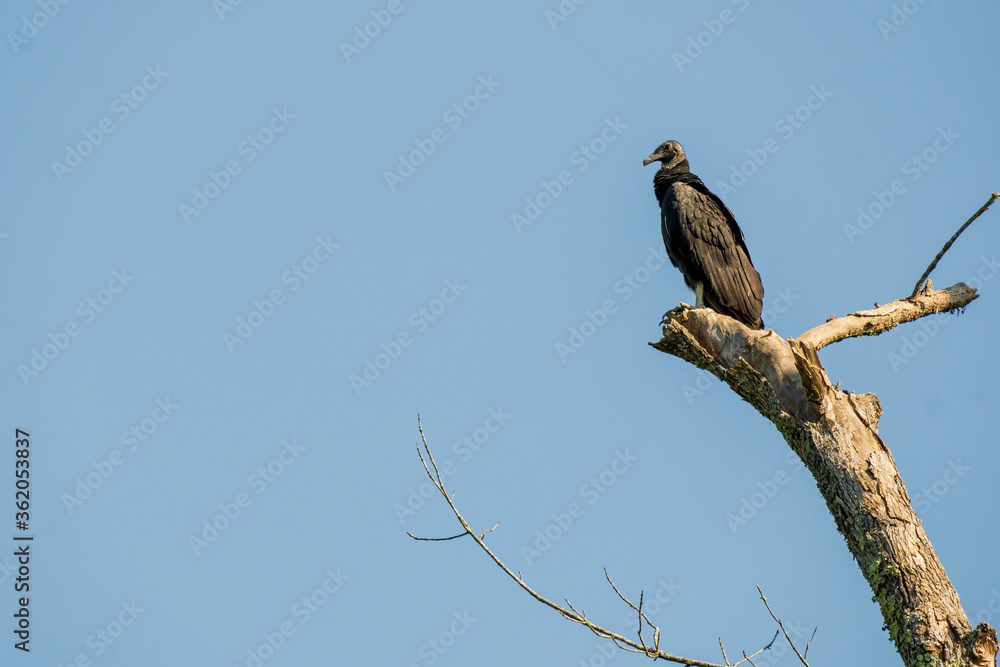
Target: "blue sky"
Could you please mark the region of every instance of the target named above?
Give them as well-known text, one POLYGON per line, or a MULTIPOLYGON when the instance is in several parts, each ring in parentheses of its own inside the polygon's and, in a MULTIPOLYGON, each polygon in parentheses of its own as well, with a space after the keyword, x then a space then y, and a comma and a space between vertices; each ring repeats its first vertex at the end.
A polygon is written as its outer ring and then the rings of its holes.
MULTIPOLYGON (((761 647, 775 631, 754 586, 800 637, 819 627, 809 655, 819 664, 891 665, 897 659, 871 595, 811 480, 772 425, 716 380, 649 347, 662 312, 693 298, 676 270, 664 263, 652 175, 640 162, 664 139, 681 141, 693 169, 735 212, 765 286, 765 325, 792 337, 833 316, 904 296, 950 234, 999 187, 994 2, 765 3, 528 3, 446 6, 402 0, 361 3, 69 3, 17 0, 0 9, 4 204, 0 243, 4 303, 3 424, 11 445, 1 466, 13 472, 15 428, 31 433, 31 652, 13 649, 14 561, 0 557, 3 665, 379 665, 640 664, 531 600, 468 542, 415 543, 405 534, 454 535, 457 525, 440 498, 430 497, 416 454, 417 413, 467 520, 489 534, 490 546, 542 594, 583 606, 592 618, 624 633, 635 626, 602 575, 605 567, 626 595, 644 590, 668 651, 707 660, 761 647)), ((999 324, 997 211, 990 211, 962 236, 931 276, 938 287, 966 281, 982 290, 964 314, 910 324, 885 335, 835 344, 820 355, 832 379, 851 391, 877 393, 885 411, 880 427, 932 541, 972 620, 1000 621, 997 356, 989 352, 999 324)), ((785 648, 757 663, 794 665, 785 648)), ((5 471, 3 497, 12 498, 15 478, 5 471)))

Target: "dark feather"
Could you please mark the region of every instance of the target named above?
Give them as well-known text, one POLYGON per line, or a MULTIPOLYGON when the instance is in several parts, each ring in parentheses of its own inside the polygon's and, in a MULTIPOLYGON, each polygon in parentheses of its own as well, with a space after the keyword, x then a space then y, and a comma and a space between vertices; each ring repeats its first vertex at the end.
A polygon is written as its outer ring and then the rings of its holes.
POLYGON ((697 176, 691 173, 681 145, 672 141, 662 145, 644 163, 661 160, 663 165, 654 177, 654 191, 661 208, 661 225, 664 242, 669 259, 681 272, 688 286, 695 290, 697 283, 703 283, 703 303, 717 312, 734 318, 755 329, 762 329, 761 311, 764 292, 760 277, 750 258, 743 234, 730 210, 697 176))

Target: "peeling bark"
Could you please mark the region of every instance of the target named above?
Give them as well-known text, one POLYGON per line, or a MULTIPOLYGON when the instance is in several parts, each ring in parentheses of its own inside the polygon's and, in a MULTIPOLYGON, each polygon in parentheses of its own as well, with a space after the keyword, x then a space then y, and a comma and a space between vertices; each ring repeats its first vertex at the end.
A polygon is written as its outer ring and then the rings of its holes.
POLYGON ((894 301, 871 310, 858 311, 839 318, 831 317, 827 322, 799 335, 798 340, 812 344, 817 350, 845 338, 866 335, 877 335, 904 323, 938 312, 948 312, 963 308, 978 296, 976 290, 962 283, 937 291, 932 291, 932 283, 928 280, 923 290, 911 297, 894 301))
POLYGON ((773 331, 756 331, 711 310, 678 308, 665 315, 662 340, 649 345, 712 372, 774 424, 811 473, 838 527, 880 606, 885 623, 905 665, 909 667, 959 666, 996 667, 997 637, 993 628, 984 623, 973 629, 915 511, 887 446, 877 434, 882 408, 875 394, 856 394, 833 387, 816 351, 827 344, 851 336, 874 335, 931 313, 960 309, 977 297, 975 290, 961 283, 944 290, 932 291, 930 285, 917 296, 831 320, 795 339, 784 340, 773 331))

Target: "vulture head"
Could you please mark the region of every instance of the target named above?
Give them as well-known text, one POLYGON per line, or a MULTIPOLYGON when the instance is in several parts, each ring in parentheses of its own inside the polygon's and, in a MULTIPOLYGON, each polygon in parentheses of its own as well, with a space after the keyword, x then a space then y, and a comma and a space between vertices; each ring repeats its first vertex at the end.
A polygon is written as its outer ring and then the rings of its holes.
POLYGON ((683 148, 677 141, 670 140, 663 143, 648 157, 643 162, 644 167, 656 161, 662 162, 665 169, 671 169, 686 161, 686 157, 683 148))

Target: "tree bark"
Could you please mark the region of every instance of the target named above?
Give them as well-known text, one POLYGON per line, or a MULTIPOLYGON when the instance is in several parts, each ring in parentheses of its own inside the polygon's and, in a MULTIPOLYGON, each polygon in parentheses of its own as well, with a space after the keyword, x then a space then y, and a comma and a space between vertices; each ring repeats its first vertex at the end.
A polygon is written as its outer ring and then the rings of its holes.
POLYGON ((756 331, 709 309, 676 308, 665 316, 662 340, 649 345, 712 372, 775 425, 814 477, 839 530, 878 601, 887 629, 907 667, 996 667, 997 637, 993 628, 984 623, 973 629, 913 507, 889 450, 877 432, 882 409, 875 394, 856 394, 832 385, 817 355, 818 348, 846 337, 878 334, 903 322, 934 313, 962 308, 977 297, 975 290, 961 283, 945 290, 931 291, 930 286, 918 295, 827 322, 795 339, 784 340, 773 331, 756 331))

